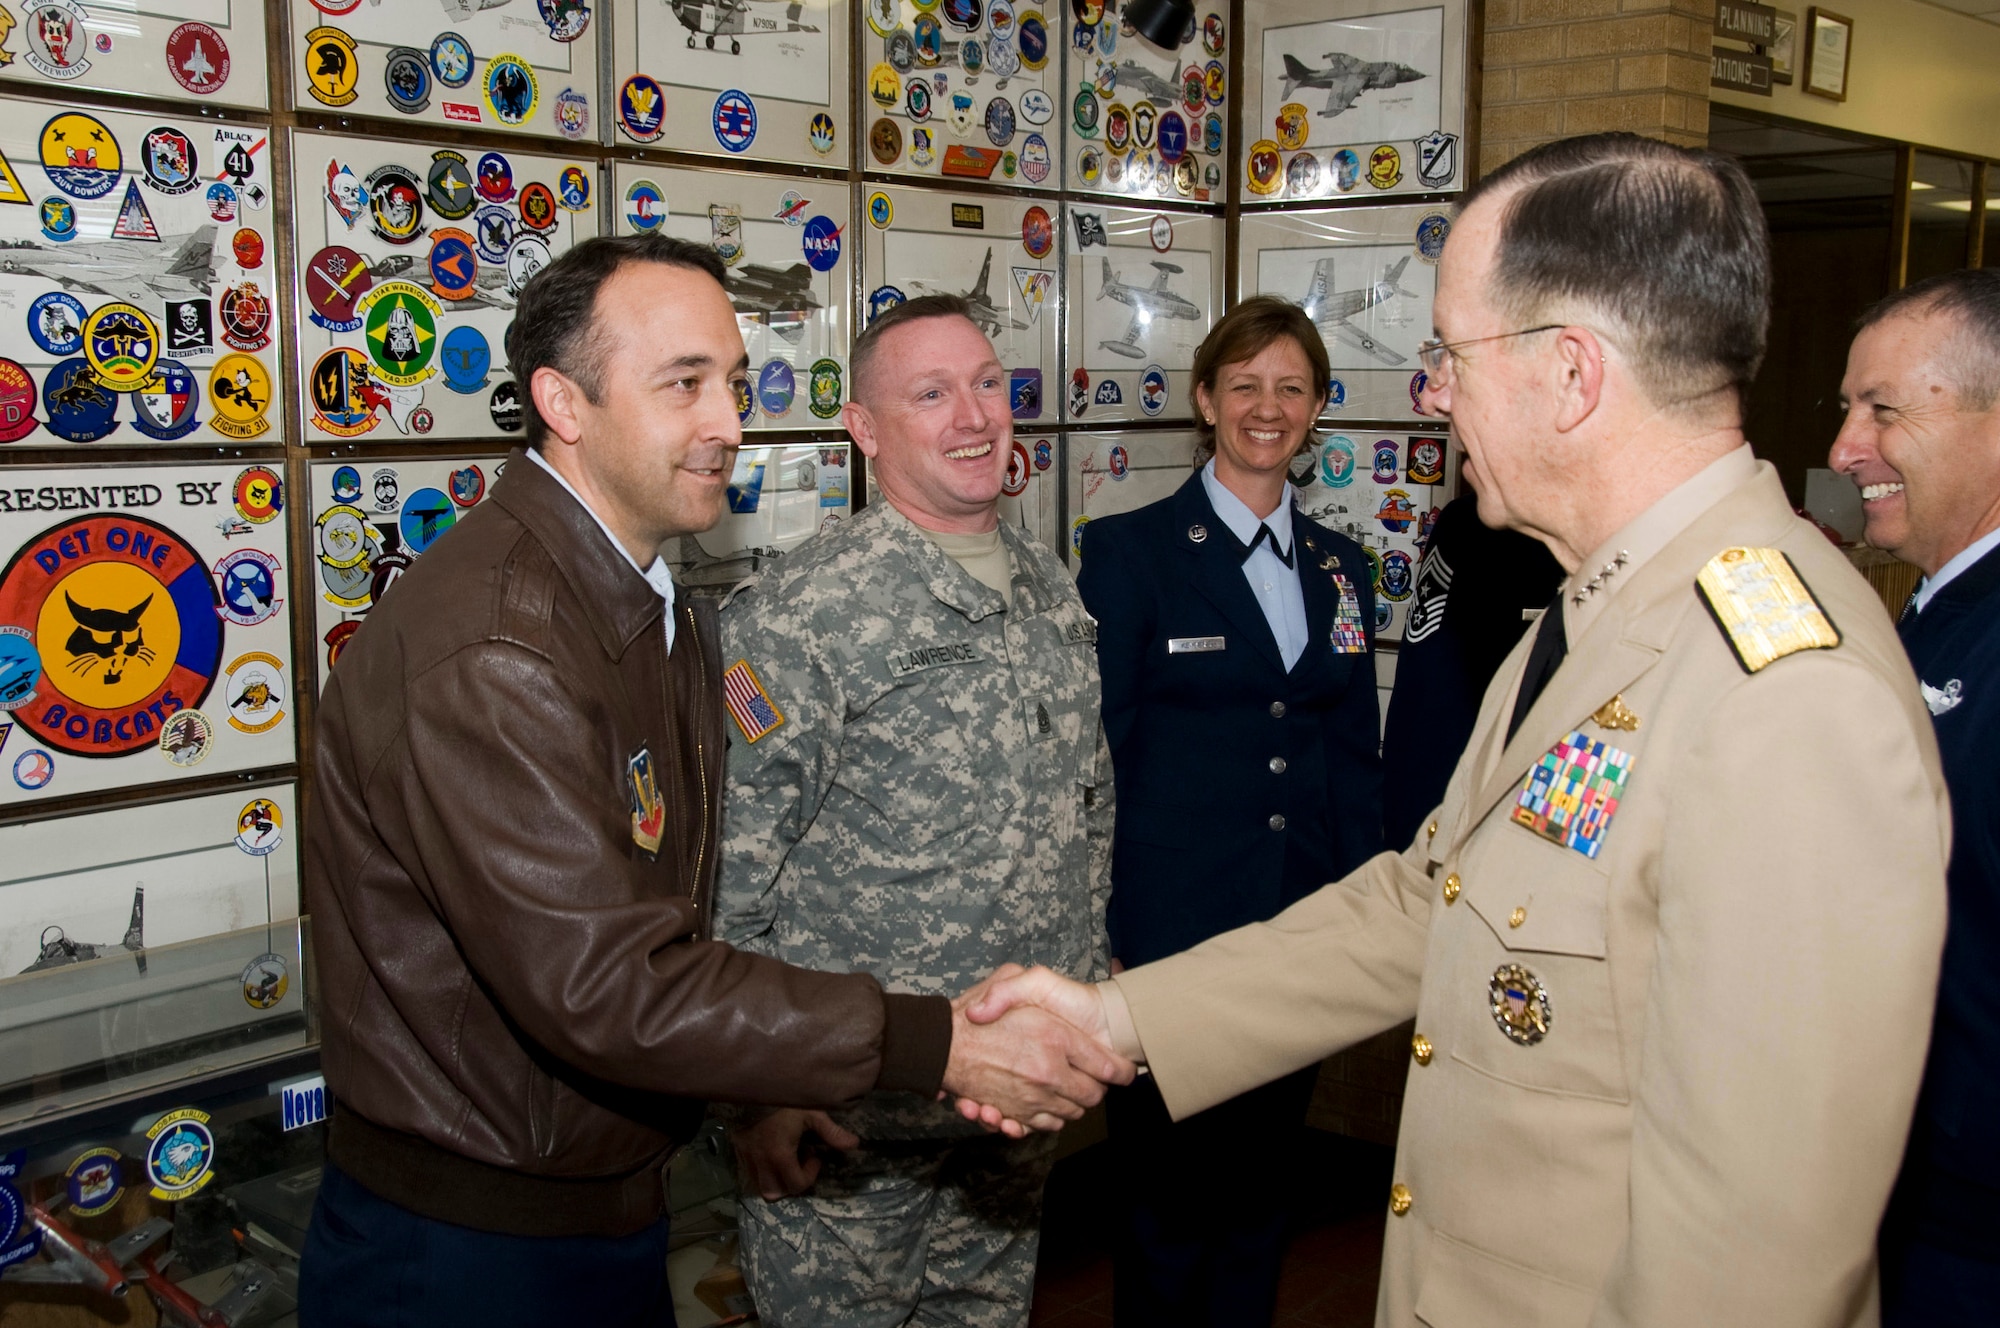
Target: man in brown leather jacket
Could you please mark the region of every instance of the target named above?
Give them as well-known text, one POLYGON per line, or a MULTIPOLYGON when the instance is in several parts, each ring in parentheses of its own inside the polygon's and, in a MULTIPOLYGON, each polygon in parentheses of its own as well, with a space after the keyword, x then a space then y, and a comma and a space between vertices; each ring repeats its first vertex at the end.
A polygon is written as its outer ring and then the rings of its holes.
POLYGON ((734 404, 748 365, 715 255, 687 242, 644 236, 585 241, 537 276, 522 293, 507 351, 526 403, 530 453, 516 453, 490 495, 407 572, 349 645, 324 690, 317 733, 317 801, 306 832, 306 893, 315 928, 325 1073, 337 1107, 300 1281, 303 1324, 671 1324, 663 1166, 712 1097, 772 1105, 837 1106, 886 1088, 1010 1102, 1009 1117, 1055 1125, 1097 1099, 1096 1078, 1131 1073, 1050 1016, 974 1029, 946 999, 885 993, 871 976, 809 972, 708 941, 725 739, 715 616, 710 604, 677 597, 657 547, 718 521, 741 430, 734 404))

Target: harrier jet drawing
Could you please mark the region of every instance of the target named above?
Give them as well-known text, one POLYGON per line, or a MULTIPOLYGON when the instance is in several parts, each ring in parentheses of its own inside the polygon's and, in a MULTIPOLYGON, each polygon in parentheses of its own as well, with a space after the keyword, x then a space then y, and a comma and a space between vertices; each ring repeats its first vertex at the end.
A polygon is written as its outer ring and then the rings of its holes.
MULTIPOLYGON (((989 246, 977 280, 970 289, 954 293, 962 295, 969 303, 971 320, 990 338, 998 338, 1003 330, 1009 327, 1018 330, 1026 330, 1031 324, 1018 318, 1011 318, 996 306, 989 291, 990 275, 994 250, 989 246)), ((938 283, 916 278, 911 284, 925 290, 939 289, 938 283)))
POLYGON ((1203 312, 1199 306, 1167 288, 1171 278, 1185 271, 1181 266, 1157 260, 1151 262, 1159 274, 1152 286, 1128 284, 1119 281, 1108 259, 1104 259, 1098 300, 1109 298, 1134 310, 1131 322, 1123 338, 1098 342, 1102 348, 1125 358, 1144 359, 1148 353, 1138 344, 1142 334, 1152 321, 1159 318, 1199 320, 1203 312))
POLYGON ((1285 70, 1281 96, 1290 97, 1296 88, 1304 87, 1324 90, 1327 94, 1327 106, 1316 114, 1322 117, 1337 116, 1353 107, 1363 91, 1386 90, 1425 78, 1425 73, 1393 61, 1368 62, 1343 53, 1327 53, 1324 57, 1329 63, 1326 69, 1311 69, 1290 53, 1282 56, 1285 70))
POLYGON ((1412 295, 1397 284, 1410 259, 1405 257, 1384 269, 1382 278, 1366 288, 1341 291, 1333 290, 1334 259, 1320 259, 1316 266, 1309 288, 1301 303, 1325 338, 1342 342, 1389 366, 1402 365, 1407 358, 1350 323, 1350 319, 1400 296, 1412 295))
POLYGON ((205 225, 190 235, 168 240, 157 248, 123 241, 68 242, 56 247, 29 240, 0 243, 0 275, 26 274, 71 291, 86 290, 149 309, 162 303, 209 295, 214 278, 215 225, 205 225))
POLYGON ((809 318, 824 306, 809 288, 813 274, 808 264, 801 262, 785 267, 749 263, 726 273, 725 287, 740 318, 764 324, 791 343, 799 342, 809 318))
POLYGON ((687 47, 694 49, 698 35, 709 50, 716 49, 718 36, 727 38, 731 55, 741 53, 740 39, 747 36, 820 32, 817 26, 800 22, 804 6, 795 0, 667 0, 669 7, 687 32, 687 47), (784 12, 782 20, 773 11, 781 7, 784 12))
POLYGON ((1142 90, 1146 97, 1164 106, 1171 106, 1181 99, 1181 64, 1177 61, 1172 79, 1164 78, 1153 70, 1129 58, 1115 68, 1115 87, 1122 93, 1130 89, 1142 90))

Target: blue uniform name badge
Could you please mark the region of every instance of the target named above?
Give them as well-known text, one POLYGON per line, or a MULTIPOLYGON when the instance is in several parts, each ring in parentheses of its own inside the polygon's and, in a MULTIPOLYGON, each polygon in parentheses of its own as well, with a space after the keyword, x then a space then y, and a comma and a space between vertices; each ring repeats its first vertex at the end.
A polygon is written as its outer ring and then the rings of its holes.
POLYGON ((753 744, 785 723, 785 719, 746 660, 740 660, 725 670, 722 680, 726 707, 747 741, 753 744))
POLYGON ((1330 639, 1333 651, 1339 654, 1365 654, 1368 647, 1366 630, 1359 606, 1358 596, 1347 577, 1335 572, 1332 577, 1338 592, 1338 602, 1331 629, 1330 639))
POLYGON ((1168 655, 1220 652, 1226 650, 1226 639, 1221 636, 1170 638, 1168 642, 1168 655))
POLYGON ((627 777, 633 842, 650 860, 656 856, 663 839, 665 813, 664 804, 659 793, 653 760, 649 748, 643 747, 628 759, 627 777))
POLYGON ((1530 771, 1519 794, 1511 819, 1551 842, 1596 858, 1618 806, 1634 760, 1633 756, 1576 730, 1544 754, 1530 771))

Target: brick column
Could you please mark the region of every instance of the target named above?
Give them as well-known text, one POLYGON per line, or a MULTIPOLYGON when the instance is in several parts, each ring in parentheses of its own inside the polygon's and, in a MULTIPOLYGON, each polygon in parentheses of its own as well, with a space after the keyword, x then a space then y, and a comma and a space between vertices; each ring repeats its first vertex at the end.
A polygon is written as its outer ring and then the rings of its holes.
POLYGON ((1713 0, 1485 0, 1479 163, 1482 174, 1537 144, 1564 137, 1609 130, 1627 130, 1687 146, 1706 146, 1713 0))

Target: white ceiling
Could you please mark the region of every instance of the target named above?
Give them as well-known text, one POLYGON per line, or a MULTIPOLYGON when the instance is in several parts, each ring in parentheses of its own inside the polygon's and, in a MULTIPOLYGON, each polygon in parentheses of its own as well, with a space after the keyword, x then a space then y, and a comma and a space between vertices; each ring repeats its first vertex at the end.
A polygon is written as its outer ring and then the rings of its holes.
POLYGON ((1959 13, 1965 14, 2000 26, 2000 4, 1996 4, 1996 0, 1925 0, 1925 2, 1959 13))

